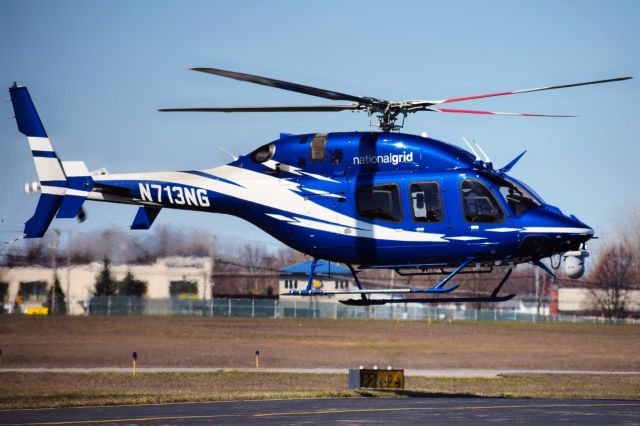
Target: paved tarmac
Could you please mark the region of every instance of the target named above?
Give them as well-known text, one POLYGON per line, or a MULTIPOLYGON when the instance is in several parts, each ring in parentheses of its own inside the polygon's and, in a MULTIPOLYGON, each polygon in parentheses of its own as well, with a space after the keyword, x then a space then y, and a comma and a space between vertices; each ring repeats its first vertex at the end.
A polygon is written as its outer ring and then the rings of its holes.
POLYGON ((482 423, 519 424, 529 425, 550 424, 610 425, 615 424, 640 424, 640 401, 606 400, 509 399, 501 398, 343 398, 339 399, 314 399, 247 401, 94 407, 0 411, 0 425, 60 425, 83 424, 120 425, 203 425, 207 424, 232 425, 355 424, 405 425, 410 424, 439 424, 474 425, 482 423))
MULTIPOLYGON (((640 375, 640 371, 613 371, 591 370, 525 370, 475 369, 404 369, 405 376, 420 377, 445 377, 456 378, 475 377, 492 378, 500 375, 535 374, 561 374, 574 375, 578 374, 593 375, 618 375, 622 376, 635 375, 640 375)), ((255 372, 288 373, 298 374, 302 373, 321 374, 348 374, 348 369, 340 368, 262 368, 258 369, 252 368, 211 368, 149 367, 138 367, 136 371, 140 373, 157 373, 161 372, 188 373, 210 373, 226 371, 255 372)), ((5 372, 48 373, 104 373, 108 372, 119 373, 129 373, 132 368, 106 367, 97 367, 95 368, 6 368, 0 369, 0 373, 5 372)), ((380 366, 381 370, 387 366, 380 366)))

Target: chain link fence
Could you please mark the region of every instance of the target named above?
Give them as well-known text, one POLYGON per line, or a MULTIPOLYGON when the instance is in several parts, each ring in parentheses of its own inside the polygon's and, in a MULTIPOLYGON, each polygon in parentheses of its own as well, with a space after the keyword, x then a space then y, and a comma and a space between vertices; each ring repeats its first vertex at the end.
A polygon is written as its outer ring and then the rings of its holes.
MULTIPOLYGON (((88 302, 88 315, 177 315, 219 317, 288 318, 362 319, 377 320, 411 320, 426 321, 430 320, 451 321, 461 320, 474 321, 558 322, 589 323, 601 323, 606 322, 603 318, 571 315, 539 315, 519 312, 514 310, 488 309, 476 310, 459 306, 455 309, 435 307, 431 305, 414 303, 364 307, 360 306, 349 306, 334 302, 321 302, 312 298, 296 300, 236 298, 216 298, 208 300, 173 298, 169 299, 148 299, 136 297, 112 296, 110 297, 93 297, 88 302)), ((640 319, 619 319, 608 322, 624 324, 640 324, 640 319)))

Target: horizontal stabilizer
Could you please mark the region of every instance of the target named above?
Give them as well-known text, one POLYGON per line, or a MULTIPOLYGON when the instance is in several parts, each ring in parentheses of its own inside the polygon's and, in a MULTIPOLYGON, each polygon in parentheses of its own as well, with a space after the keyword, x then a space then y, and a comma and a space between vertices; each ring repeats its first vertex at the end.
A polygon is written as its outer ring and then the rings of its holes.
POLYGON ((94 186, 94 182, 85 164, 80 161, 63 161, 62 164, 67 180, 67 186, 64 197, 56 218, 74 218, 78 215, 87 197, 94 186))
POLYGON ((148 230, 152 225, 159 213, 161 208, 157 207, 145 206, 141 206, 138 210, 131 227, 132 230, 148 230))
POLYGON ((56 214, 56 218, 73 218, 77 216, 81 209, 85 200, 86 200, 86 196, 77 196, 67 195, 64 196, 57 215, 56 214))

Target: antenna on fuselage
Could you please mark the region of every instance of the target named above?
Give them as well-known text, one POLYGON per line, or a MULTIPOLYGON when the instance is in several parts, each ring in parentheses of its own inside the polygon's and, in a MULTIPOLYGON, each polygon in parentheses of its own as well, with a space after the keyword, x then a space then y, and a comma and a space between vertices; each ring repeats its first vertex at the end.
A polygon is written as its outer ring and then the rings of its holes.
POLYGON ((484 161, 487 166, 491 168, 492 166, 492 162, 488 155, 487 155, 478 143, 474 140, 473 141, 473 142, 479 150, 484 157, 485 159, 484 161))
POLYGON ((475 156, 475 161, 477 162, 481 162, 482 160, 481 158, 473 147, 465 137, 462 137, 463 140, 475 156))
POLYGON ((233 161, 237 161, 239 158, 238 156, 232 153, 224 148, 220 146, 218 146, 218 150, 219 149, 223 152, 231 157, 233 161))

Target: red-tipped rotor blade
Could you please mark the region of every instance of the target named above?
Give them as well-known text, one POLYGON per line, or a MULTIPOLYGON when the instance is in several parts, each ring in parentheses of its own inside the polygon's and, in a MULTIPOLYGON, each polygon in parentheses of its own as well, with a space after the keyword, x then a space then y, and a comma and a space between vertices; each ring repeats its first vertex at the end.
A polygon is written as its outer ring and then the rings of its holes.
POLYGON ((509 95, 534 92, 574 87, 597 84, 607 83, 631 79, 633 77, 620 77, 616 78, 569 84, 544 87, 501 92, 470 96, 454 98, 432 101, 430 101, 432 105, 437 104, 449 103, 477 99, 509 95))
POLYGON ((434 112, 451 113, 477 114, 486 115, 496 115, 519 116, 546 117, 576 117, 572 115, 554 115, 544 114, 522 113, 504 112, 500 112, 477 110, 456 109, 436 108, 426 108, 425 110, 434 112))

